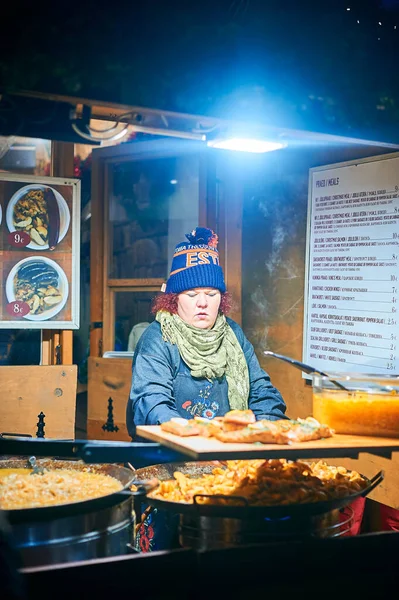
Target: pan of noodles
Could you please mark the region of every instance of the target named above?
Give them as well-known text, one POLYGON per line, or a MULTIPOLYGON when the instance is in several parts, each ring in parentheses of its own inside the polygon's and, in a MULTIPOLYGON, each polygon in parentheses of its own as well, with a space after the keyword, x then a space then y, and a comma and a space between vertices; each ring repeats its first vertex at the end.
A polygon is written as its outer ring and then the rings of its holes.
POLYGON ((139 482, 133 491, 130 489, 135 480, 135 474, 129 469, 113 464, 87 464, 81 461, 54 460, 56 459, 12 459, 0 460, 0 509, 7 511, 9 523, 18 523, 62 518, 111 507, 127 497, 144 496, 147 489, 147 482, 139 482))
POLYGON ((385 478, 382 470, 370 479, 354 471, 350 471, 342 467, 331 466, 322 461, 315 462, 293 461, 282 459, 270 460, 242 460, 218 462, 174 463, 152 466, 136 471, 136 479, 159 479, 159 485, 147 493, 146 502, 156 508, 181 514, 242 519, 271 517, 280 518, 288 515, 295 517, 318 515, 349 505, 355 498, 367 496, 385 478))
POLYGON ((136 513, 140 511, 141 501, 152 484, 141 481, 131 490, 136 478, 132 471, 116 464, 86 464, 80 461, 48 459, 32 459, 8 459, 0 461, 0 506, 9 524, 13 542, 20 555, 23 566, 34 566, 116 556, 132 552, 135 544, 136 513))

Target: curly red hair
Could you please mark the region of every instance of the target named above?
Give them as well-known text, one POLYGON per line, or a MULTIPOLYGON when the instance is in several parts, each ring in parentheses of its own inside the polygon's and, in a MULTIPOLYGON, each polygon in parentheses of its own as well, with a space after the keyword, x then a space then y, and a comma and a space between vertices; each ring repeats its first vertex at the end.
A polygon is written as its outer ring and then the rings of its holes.
MULTIPOLYGON (((155 314, 160 310, 164 310, 172 314, 177 314, 178 294, 172 293, 162 293, 154 298, 152 306, 152 313, 155 314)), ((232 307, 232 298, 230 292, 221 293, 221 300, 219 308, 219 313, 226 315, 228 314, 232 307)))

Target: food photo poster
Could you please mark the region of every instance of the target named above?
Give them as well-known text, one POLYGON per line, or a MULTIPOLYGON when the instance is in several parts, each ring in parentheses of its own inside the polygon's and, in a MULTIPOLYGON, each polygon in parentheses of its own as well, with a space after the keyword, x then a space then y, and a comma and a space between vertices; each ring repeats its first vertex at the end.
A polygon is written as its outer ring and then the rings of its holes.
POLYGON ((50 177, 41 177, 0 173, 0 279, 2 286, 0 301, 0 329, 79 329, 80 238, 80 180, 50 177))

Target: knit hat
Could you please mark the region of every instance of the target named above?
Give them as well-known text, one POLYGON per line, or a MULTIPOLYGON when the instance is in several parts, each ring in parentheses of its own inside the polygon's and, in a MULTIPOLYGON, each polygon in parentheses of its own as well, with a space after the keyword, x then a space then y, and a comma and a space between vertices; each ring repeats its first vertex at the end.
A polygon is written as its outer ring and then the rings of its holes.
POLYGON ((224 280, 223 271, 219 264, 219 254, 217 249, 218 237, 211 229, 198 227, 190 233, 186 235, 188 242, 184 241, 176 246, 172 260, 171 271, 165 289, 166 293, 180 293, 186 290, 201 287, 206 287, 218 289, 222 293, 226 291, 226 286, 224 280))

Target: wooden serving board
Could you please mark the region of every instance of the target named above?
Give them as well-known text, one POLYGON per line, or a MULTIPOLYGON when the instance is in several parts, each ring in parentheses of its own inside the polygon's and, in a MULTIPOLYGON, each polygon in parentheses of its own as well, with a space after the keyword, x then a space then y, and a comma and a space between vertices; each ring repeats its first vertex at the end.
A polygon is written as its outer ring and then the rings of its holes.
POLYGON ((195 460, 243 459, 262 458, 285 458, 295 460, 301 458, 329 458, 340 457, 357 458, 360 452, 366 452, 390 458, 392 452, 399 452, 399 439, 336 434, 330 438, 287 445, 253 443, 249 444, 239 443, 224 443, 212 438, 206 438, 201 436, 181 437, 163 431, 160 426, 138 426, 136 431, 138 436, 159 443, 195 460))

